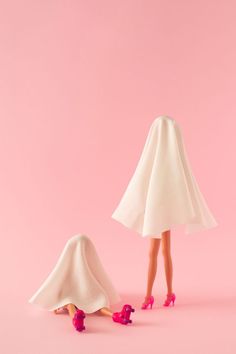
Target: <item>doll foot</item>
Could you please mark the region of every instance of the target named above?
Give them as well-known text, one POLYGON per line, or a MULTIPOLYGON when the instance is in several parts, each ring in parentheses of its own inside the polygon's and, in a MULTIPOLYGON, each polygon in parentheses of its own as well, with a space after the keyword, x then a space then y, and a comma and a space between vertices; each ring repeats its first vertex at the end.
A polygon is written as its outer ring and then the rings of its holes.
POLYGON ((79 309, 77 309, 72 320, 73 325, 77 331, 81 332, 81 331, 85 330, 84 321, 85 315, 83 311, 79 309))
POLYGON ((165 301, 163 305, 164 306, 168 307, 168 306, 172 304, 174 307, 174 304, 176 297, 174 293, 170 294, 167 294, 166 300, 165 301))
POLYGON ((145 298, 145 302, 143 302, 141 309, 148 309, 150 307, 151 310, 154 302, 154 298, 155 297, 151 296, 147 298, 145 298))
POLYGON ((132 320, 130 319, 131 313, 135 311, 132 307, 132 306, 127 304, 125 305, 124 305, 121 311, 113 313, 112 318, 114 322, 117 322, 121 324, 126 325, 129 323, 132 323, 132 320))
POLYGON ((65 306, 58 308, 54 310, 54 313, 57 314, 67 313, 68 311, 67 307, 65 306))

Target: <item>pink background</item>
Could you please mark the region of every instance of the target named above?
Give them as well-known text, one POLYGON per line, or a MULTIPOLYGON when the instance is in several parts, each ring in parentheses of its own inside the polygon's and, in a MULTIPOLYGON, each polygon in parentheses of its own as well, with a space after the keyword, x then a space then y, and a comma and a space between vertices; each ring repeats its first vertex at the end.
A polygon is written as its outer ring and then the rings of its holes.
POLYGON ((235 232, 235 131, 236 127, 235 82, 236 77, 235 16, 236 6, 234 1, 190 0, 168 1, 135 0, 109 1, 105 0, 67 1, 58 0, 22 1, 9 0, 1 3, 0 24, 0 141, 1 167, 0 179, 1 283, 1 337, 2 353, 18 354, 59 353, 143 353, 145 349, 149 353, 235 353, 236 347, 234 332, 236 311, 235 258, 236 237, 235 232), (154 118, 163 113, 179 121, 194 174, 211 210, 219 224, 217 228, 189 236, 185 235, 182 227, 173 231, 172 241, 174 269, 174 289, 177 295, 175 309, 165 309, 161 306, 166 293, 161 253, 155 288, 156 305, 154 310, 145 312, 138 310, 145 294, 148 242, 111 219, 111 215, 122 195, 138 161, 150 125, 154 118), (87 331, 81 334, 74 331, 67 316, 58 317, 35 308, 27 302, 53 267, 67 239, 80 232, 86 233, 94 242, 105 266, 122 296, 122 303, 130 301, 136 308, 133 325, 126 327, 111 323, 110 319, 93 315, 87 317, 87 331))

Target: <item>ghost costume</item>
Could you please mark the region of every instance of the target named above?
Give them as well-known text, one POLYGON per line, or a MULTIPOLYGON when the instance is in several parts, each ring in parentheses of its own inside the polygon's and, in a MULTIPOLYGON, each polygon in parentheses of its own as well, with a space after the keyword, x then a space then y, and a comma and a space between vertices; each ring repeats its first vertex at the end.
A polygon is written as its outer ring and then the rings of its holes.
POLYGON ((80 234, 74 236, 68 240, 54 268, 38 290, 29 300, 30 303, 38 305, 43 308, 51 311, 70 303, 74 304, 77 308, 81 309, 86 313, 92 313, 104 307, 109 307, 121 299, 112 284, 101 263, 96 251, 95 247, 90 239, 84 235, 80 234))
POLYGON ((127 227, 136 231, 143 236, 150 236, 156 238, 160 238, 163 231, 171 229, 174 225, 185 224, 185 233, 188 234, 210 228, 215 227, 217 224, 206 203, 200 191, 190 166, 179 126, 175 120, 166 116, 160 116, 154 120, 150 128, 145 145, 135 171, 117 207, 111 217, 127 227))

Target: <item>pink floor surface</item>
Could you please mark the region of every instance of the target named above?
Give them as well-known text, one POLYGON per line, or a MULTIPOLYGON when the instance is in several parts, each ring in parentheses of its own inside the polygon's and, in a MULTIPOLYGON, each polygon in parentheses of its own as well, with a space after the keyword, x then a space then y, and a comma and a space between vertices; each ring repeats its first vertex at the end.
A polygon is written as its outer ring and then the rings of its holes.
MULTIPOLYGON (((97 236, 94 242, 106 268, 122 298, 121 303, 114 306, 112 310, 119 310, 124 303, 131 303, 136 310, 132 315, 133 323, 125 326, 112 322, 110 318, 95 314, 87 315, 85 321, 86 331, 80 333, 75 331, 67 314, 57 315, 40 309, 28 303, 29 299, 55 264, 66 238, 63 229, 57 241, 51 244, 45 231, 38 231, 38 237, 23 243, 19 236, 6 239, 6 248, 2 255, 1 261, 5 257, 5 267, 1 267, 1 283, 7 285, 1 288, 0 354, 71 354, 75 353, 94 354, 142 353, 147 354, 236 354, 236 346, 235 322, 236 316, 236 294, 234 274, 234 240, 229 232, 224 234, 225 241, 222 245, 221 230, 212 230, 200 235, 188 236, 174 231, 172 242, 174 269, 174 290, 177 297, 175 306, 168 308, 162 307, 166 291, 162 255, 158 255, 158 266, 157 277, 154 285, 155 307, 151 310, 140 310, 145 290, 148 242, 131 233, 120 232, 118 224, 112 239, 108 239, 109 229, 103 234, 98 230, 88 234, 97 236), (27 248, 26 257, 21 256, 22 251, 27 248), (128 247, 123 247, 128 240, 132 240, 128 247)), ((105 229, 105 225, 100 225, 100 229, 105 229)))
POLYGON ((55 315, 51 313, 41 312, 26 305, 15 309, 6 317, 6 307, 2 313, 1 320, 6 324, 3 335, 5 353, 18 354, 29 352, 36 354, 61 353, 90 353, 142 353, 146 351, 150 353, 207 353, 222 354, 235 353, 235 313, 232 309, 236 304, 232 298, 226 298, 200 299, 193 296, 179 294, 179 300, 174 308, 162 308, 159 300, 153 311, 143 311, 139 309, 140 294, 124 296, 127 300, 135 305, 136 311, 133 317, 133 324, 126 326, 112 323, 110 319, 96 315, 86 315, 86 331, 79 333, 75 331, 71 325, 69 315, 55 315), (226 325, 231 322, 231 326, 226 325))
POLYGON ((204 295, 177 293, 178 298, 174 307, 168 308, 162 307, 163 294, 159 296, 152 310, 140 311, 140 304, 143 295, 131 293, 122 294, 122 298, 134 305, 136 311, 133 315, 133 324, 124 326, 111 322, 110 318, 99 315, 87 315, 85 324, 87 329, 81 333, 75 331, 71 324, 69 316, 65 314, 58 315, 40 310, 30 305, 17 306, 8 313, 8 309, 5 305, 2 309, 1 318, 3 334, 1 341, 4 348, 3 354, 23 354, 27 353, 42 354, 56 353, 60 354, 71 353, 93 354, 120 353, 158 353, 167 354, 172 353, 211 354, 232 354, 236 352, 235 329, 235 314, 236 302, 234 297, 204 297, 204 295))

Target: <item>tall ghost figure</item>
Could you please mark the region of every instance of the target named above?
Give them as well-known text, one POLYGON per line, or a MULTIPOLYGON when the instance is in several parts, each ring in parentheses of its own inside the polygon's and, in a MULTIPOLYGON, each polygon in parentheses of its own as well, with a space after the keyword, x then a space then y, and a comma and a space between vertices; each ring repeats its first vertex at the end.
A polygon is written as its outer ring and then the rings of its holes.
POLYGON ((185 232, 188 234, 217 226, 217 224, 206 203, 193 174, 187 156, 180 128, 175 120, 167 116, 160 116, 154 120, 151 126, 139 161, 135 171, 120 202, 111 217, 120 222, 127 227, 136 231, 143 236, 150 236, 156 238, 160 238, 163 231, 171 229, 174 225, 185 224, 185 232))

